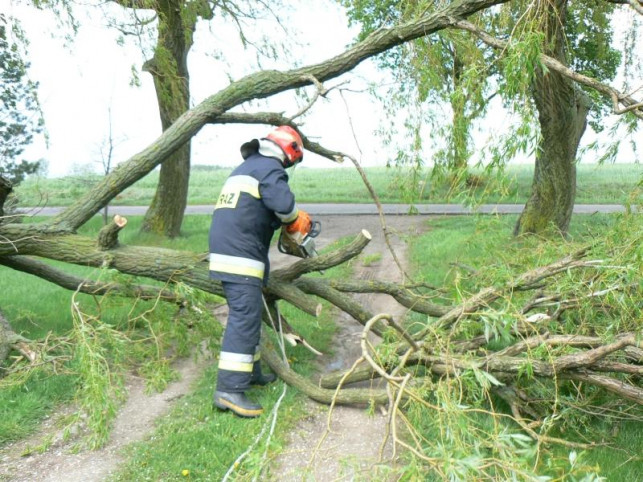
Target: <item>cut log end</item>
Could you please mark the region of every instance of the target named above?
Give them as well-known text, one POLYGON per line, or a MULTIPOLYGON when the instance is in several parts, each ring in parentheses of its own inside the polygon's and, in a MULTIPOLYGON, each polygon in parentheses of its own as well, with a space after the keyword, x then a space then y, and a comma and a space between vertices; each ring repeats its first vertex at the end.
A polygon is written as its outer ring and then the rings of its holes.
POLYGON ((128 221, 127 218, 123 217, 119 215, 115 215, 113 219, 113 222, 120 228, 124 228, 128 221))
POLYGON ((118 233, 127 223, 127 218, 123 217, 119 215, 115 215, 112 220, 112 222, 104 226, 100 231, 98 235, 98 245, 99 249, 104 250, 112 249, 118 246, 118 233))
POLYGON ((372 240, 372 236, 369 231, 365 230, 367 229, 362 229, 361 232, 362 236, 368 240, 372 240))

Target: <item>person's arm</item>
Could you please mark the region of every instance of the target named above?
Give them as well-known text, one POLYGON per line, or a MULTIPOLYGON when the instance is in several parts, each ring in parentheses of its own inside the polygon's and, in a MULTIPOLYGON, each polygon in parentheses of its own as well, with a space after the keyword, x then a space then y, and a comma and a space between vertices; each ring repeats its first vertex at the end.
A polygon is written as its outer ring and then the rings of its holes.
POLYGON ((267 208, 274 212, 283 224, 290 224, 296 221, 299 213, 295 200, 295 197, 288 184, 288 177, 284 170, 276 169, 269 172, 267 176, 259 182, 259 190, 262 201, 267 208))

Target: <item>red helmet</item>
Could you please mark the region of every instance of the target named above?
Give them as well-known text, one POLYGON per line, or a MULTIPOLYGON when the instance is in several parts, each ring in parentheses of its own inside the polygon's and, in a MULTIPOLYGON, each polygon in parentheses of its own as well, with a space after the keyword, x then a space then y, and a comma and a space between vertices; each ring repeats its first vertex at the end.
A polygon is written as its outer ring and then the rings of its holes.
POLYGON ((283 163, 285 167, 290 167, 302 161, 303 159, 303 142, 298 132, 290 126, 279 126, 265 137, 278 145, 284 153, 286 157, 283 163))

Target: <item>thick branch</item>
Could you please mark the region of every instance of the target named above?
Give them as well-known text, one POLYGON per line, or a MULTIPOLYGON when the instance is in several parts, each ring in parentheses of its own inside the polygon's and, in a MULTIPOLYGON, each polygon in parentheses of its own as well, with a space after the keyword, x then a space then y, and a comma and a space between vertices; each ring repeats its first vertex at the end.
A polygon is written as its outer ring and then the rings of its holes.
POLYGON ((211 119, 210 124, 261 124, 277 126, 280 125, 288 125, 298 131, 302 139, 305 149, 337 163, 343 162, 344 154, 338 151, 330 150, 311 140, 306 136, 292 120, 281 113, 269 112, 247 113, 231 112, 227 112, 211 119))
POLYGON ((108 250, 118 246, 118 233, 124 228, 127 223, 127 219, 116 214, 111 222, 104 226, 100 231, 98 235, 98 247, 102 250, 108 250))
POLYGON ((306 378, 298 374, 286 365, 279 357, 272 347, 262 340, 261 350, 262 358, 277 375, 285 382, 301 391, 312 399, 322 403, 329 404, 334 401, 337 404, 357 404, 366 405, 373 403, 381 405, 388 401, 388 397, 385 390, 355 389, 343 389, 337 392, 319 387, 306 378))
POLYGON ((466 17, 488 7, 506 2, 508 0, 466 0, 449 4, 438 11, 401 25, 387 29, 379 29, 341 54, 324 62, 284 72, 274 71, 263 71, 246 76, 206 99, 197 106, 181 115, 155 142, 116 168, 91 190, 58 216, 51 222, 75 229, 86 222, 119 193, 143 177, 169 157, 173 152, 191 139, 203 126, 232 108, 250 100, 264 98, 289 90, 313 84, 312 77, 320 82, 337 77, 353 69, 364 60, 405 42, 429 35, 453 24, 456 19, 466 17))
POLYGON ((629 384, 621 380, 594 373, 589 370, 575 372, 565 373, 560 375, 561 378, 584 382, 599 386, 619 396, 632 401, 643 406, 643 389, 629 384))
POLYGON ((629 0, 629 4, 635 11, 641 15, 643 15, 643 2, 640 1, 642 0, 629 0))
POLYGON ((271 276, 277 279, 281 282, 287 282, 299 277, 303 274, 318 271, 322 271, 341 264, 359 255, 370 241, 372 238, 368 231, 362 230, 349 244, 339 249, 311 258, 305 258, 300 260, 285 268, 279 269, 272 272, 271 276))
POLYGON ((409 287, 395 283, 375 280, 361 280, 357 281, 335 280, 320 280, 320 282, 329 283, 330 287, 342 292, 359 293, 376 293, 387 294, 391 296, 402 305, 416 312, 425 314, 436 317, 443 316, 453 308, 428 302, 424 296, 414 293, 409 287))
MULTIPOLYGON (((328 301, 352 317, 361 324, 364 325, 373 315, 358 302, 334 289, 330 288, 327 284, 315 279, 305 278, 300 278, 294 283, 305 292, 313 294, 328 301)), ((372 331, 381 336, 382 336, 385 325, 379 324, 374 327, 372 331)))
POLYGON ((180 304, 182 300, 172 291, 145 285, 124 285, 117 283, 108 283, 93 281, 69 274, 41 261, 25 256, 6 256, 0 258, 0 264, 25 273, 31 274, 69 290, 92 295, 103 295, 107 294, 119 296, 133 297, 145 300, 159 299, 180 304))

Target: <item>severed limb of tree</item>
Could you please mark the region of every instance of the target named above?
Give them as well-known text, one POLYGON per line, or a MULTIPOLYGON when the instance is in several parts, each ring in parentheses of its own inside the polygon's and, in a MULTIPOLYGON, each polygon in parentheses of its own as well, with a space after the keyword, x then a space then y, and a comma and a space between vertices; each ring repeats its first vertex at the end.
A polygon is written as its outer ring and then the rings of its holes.
POLYGON ((366 230, 362 230, 350 243, 340 249, 323 254, 310 258, 304 258, 296 262, 285 268, 272 271, 271 276, 277 278, 282 282, 288 282, 304 274, 324 270, 341 264, 358 255, 365 248, 372 238, 370 233, 366 230))
POLYGON ((347 389, 336 392, 335 390, 322 388, 316 385, 306 378, 298 374, 284 363, 271 345, 264 339, 262 339, 261 347, 262 358, 277 375, 287 384, 296 388, 312 399, 327 404, 333 402, 339 404, 346 404, 367 405, 371 403, 382 404, 388 402, 388 397, 385 390, 365 389, 347 389))
MULTIPOLYGON (((460 354, 453 351, 433 349, 423 346, 421 350, 408 357, 408 365, 423 364, 436 376, 458 376, 468 370, 483 370, 510 385, 527 367, 532 376, 542 378, 576 380, 599 386, 627 399, 643 405, 643 388, 613 377, 618 374, 639 376, 643 375, 643 366, 606 360, 614 352, 623 352, 629 347, 639 348, 641 343, 633 333, 621 335, 615 342, 607 343, 599 337, 568 335, 550 336, 546 333, 518 341, 501 350, 484 355, 460 354), (566 355, 554 356, 549 360, 541 360, 530 357, 527 353, 540 347, 564 347, 575 348, 579 351, 566 355), (609 373, 613 376, 600 375, 596 372, 609 373)), ((347 384, 372 379, 382 375, 366 365, 356 369, 343 381, 347 384)), ((346 375, 345 371, 324 375, 320 380, 320 387, 333 388, 346 375)))
MULTIPOLYGON (((543 64, 548 68, 561 74, 575 82, 583 85, 599 92, 611 100, 613 107, 613 113, 618 114, 629 112, 643 120, 643 99, 637 99, 610 86, 602 83, 595 79, 574 71, 559 61, 542 53, 540 57, 543 64), (622 104, 623 108, 618 107, 622 104)), ((465 20, 459 20, 454 23, 454 27, 470 32, 476 36, 486 44, 498 50, 505 50, 511 48, 511 43, 497 38, 481 29, 472 23, 465 20)))
POLYGON ((450 327, 460 320, 476 312, 481 308, 488 305, 499 298, 504 294, 513 291, 520 291, 534 289, 545 279, 566 270, 594 266, 600 261, 585 261, 579 260, 589 251, 585 248, 569 255, 560 260, 545 266, 536 268, 525 273, 501 287, 486 287, 446 313, 414 336, 416 340, 422 339, 431 329, 441 329, 450 327))
POLYGON ((97 241, 99 249, 104 250, 112 249, 118 246, 118 233, 127 225, 127 218, 117 215, 113 217, 112 221, 104 226, 99 232, 97 241))
POLYGON ((630 384, 622 380, 594 373, 590 368, 586 370, 580 370, 572 372, 566 372, 561 374, 561 378, 583 382, 598 386, 615 394, 621 397, 632 401, 643 406, 643 388, 630 384))
POLYGON ((126 285, 119 283, 94 281, 67 273, 45 262, 26 256, 0 256, 0 264, 25 273, 31 274, 69 290, 92 295, 112 295, 130 297, 146 300, 158 299, 179 304, 184 304, 186 300, 177 296, 172 290, 139 284, 126 285))

